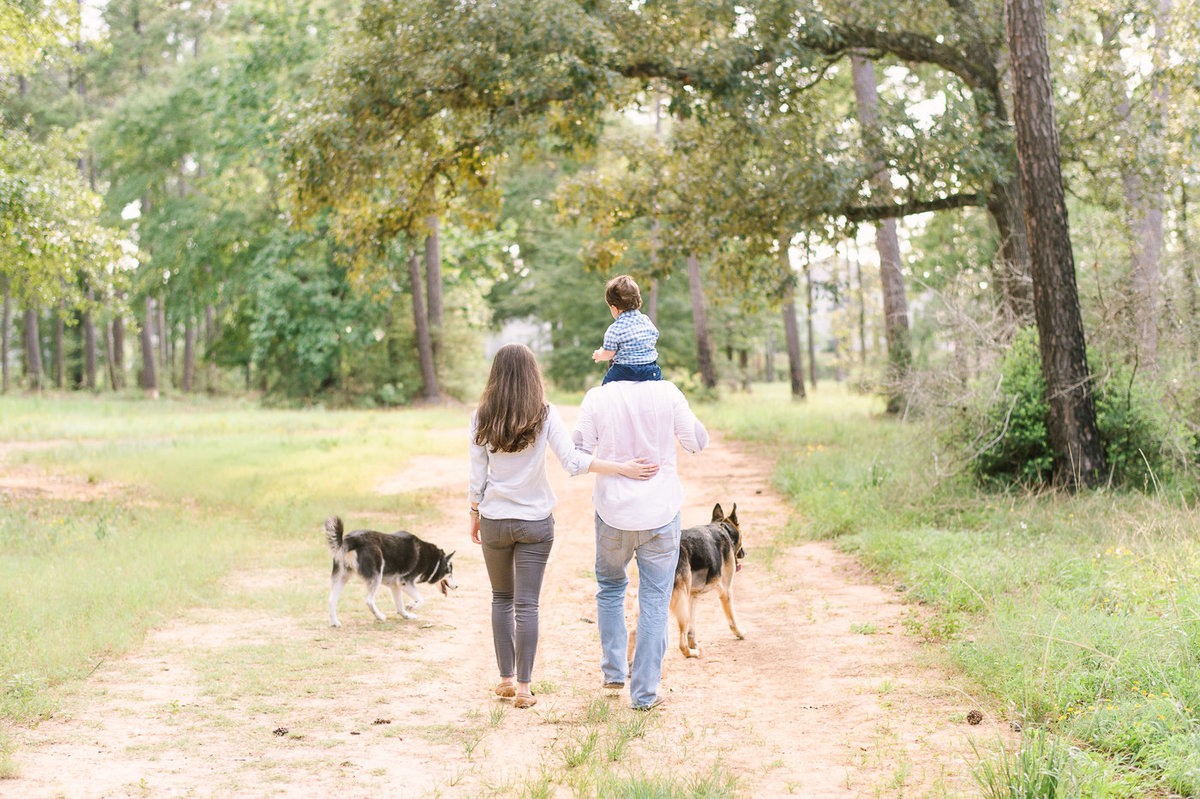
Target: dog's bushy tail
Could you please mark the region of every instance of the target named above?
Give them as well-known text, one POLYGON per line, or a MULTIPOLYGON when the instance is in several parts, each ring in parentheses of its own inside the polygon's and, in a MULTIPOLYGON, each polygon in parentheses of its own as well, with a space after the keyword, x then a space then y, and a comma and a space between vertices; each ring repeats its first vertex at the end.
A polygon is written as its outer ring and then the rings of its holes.
POLYGON ((343 545, 343 524, 340 517, 334 516, 327 518, 324 524, 324 529, 328 547, 331 554, 336 558, 343 545))

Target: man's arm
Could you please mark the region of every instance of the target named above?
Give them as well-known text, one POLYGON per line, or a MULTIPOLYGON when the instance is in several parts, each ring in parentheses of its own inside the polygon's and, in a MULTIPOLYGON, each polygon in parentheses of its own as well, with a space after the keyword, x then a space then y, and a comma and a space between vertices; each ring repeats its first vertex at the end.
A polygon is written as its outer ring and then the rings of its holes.
POLYGON ((684 449, 690 453, 696 453, 701 451, 707 446, 709 439, 707 431, 703 424, 696 418, 683 394, 676 387, 673 409, 674 429, 675 435, 684 449))
POLYGON ((589 401, 590 391, 584 398, 581 404, 580 412, 572 437, 575 448, 589 454, 594 454, 597 441, 592 406, 589 401))

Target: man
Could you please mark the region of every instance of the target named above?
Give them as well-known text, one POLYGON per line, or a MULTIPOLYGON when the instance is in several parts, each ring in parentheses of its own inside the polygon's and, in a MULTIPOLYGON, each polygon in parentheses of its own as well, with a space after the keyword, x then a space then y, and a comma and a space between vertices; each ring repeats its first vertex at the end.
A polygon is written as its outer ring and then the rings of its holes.
POLYGON ((684 493, 676 469, 676 438, 687 452, 699 452, 708 444, 708 432, 691 411, 686 399, 674 384, 664 381, 637 382, 615 381, 590 390, 584 398, 573 438, 577 448, 609 461, 644 458, 660 467, 657 475, 645 482, 599 474, 594 489, 598 623, 601 642, 603 683, 606 688, 622 688, 628 678, 632 708, 646 711, 662 703, 659 692, 664 654, 668 643, 667 621, 680 540, 680 510, 684 493), (639 575, 637 641, 633 663, 627 666, 627 632, 623 607, 628 583, 627 565, 636 556, 639 575))

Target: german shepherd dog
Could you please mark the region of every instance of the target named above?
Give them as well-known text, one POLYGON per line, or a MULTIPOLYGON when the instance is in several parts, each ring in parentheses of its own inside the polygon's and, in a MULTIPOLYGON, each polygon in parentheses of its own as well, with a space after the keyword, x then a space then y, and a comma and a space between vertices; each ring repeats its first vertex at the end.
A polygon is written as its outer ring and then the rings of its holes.
POLYGON ((417 618, 405 605, 401 595, 401 589, 413 599, 412 609, 419 607, 424 601, 417 588, 416 582, 438 584, 444 596, 457 587, 453 574, 452 553, 448 555, 438 547, 404 531, 388 534, 371 530, 356 530, 344 535, 342 520, 334 515, 326 520, 324 527, 328 547, 333 558, 329 612, 330 626, 341 627, 336 613, 339 597, 351 573, 357 571, 367 584, 367 605, 378 620, 385 620, 385 616, 375 605, 375 595, 381 584, 387 584, 391 590, 397 612, 406 619, 417 618))
MULTIPOLYGON (((738 639, 743 639, 732 603, 732 581, 745 556, 735 504, 727 517, 718 502, 713 509, 712 520, 709 524, 681 530, 680 546, 669 610, 678 623, 680 631, 680 648, 685 657, 698 657, 701 653, 694 634, 694 612, 697 596, 715 588, 720 598, 730 629, 738 639)), ((636 643, 636 623, 629 634, 628 657, 632 661, 636 643)))

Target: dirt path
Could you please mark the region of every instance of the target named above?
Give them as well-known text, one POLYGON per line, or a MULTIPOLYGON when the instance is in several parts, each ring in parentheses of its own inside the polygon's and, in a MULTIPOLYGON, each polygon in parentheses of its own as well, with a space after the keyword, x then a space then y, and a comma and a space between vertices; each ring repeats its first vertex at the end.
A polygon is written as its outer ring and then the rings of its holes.
MULTIPOLYGON (((666 775, 681 781, 710 773, 733 774, 742 796, 934 796, 970 794, 969 738, 988 748, 1002 731, 990 718, 976 728, 963 722, 973 704, 902 629, 903 607, 894 591, 876 584, 849 558, 818 542, 779 550, 768 568, 764 546, 787 524, 788 510, 769 486, 770 463, 718 437, 702 456, 680 458, 686 488, 685 525, 707 522, 714 502, 737 506, 750 558, 735 582, 736 605, 747 639, 738 642, 729 633, 714 595, 700 600, 697 630, 704 656, 685 661, 672 634, 665 670, 668 705, 649 715, 626 710, 627 696, 605 699, 600 692, 589 477, 568 479, 555 467, 557 539, 544 584, 541 645, 534 678, 541 702, 531 711, 516 711, 488 694, 496 678, 488 624, 489 591, 481 557, 466 536, 464 459, 423 457, 398 474, 380 476, 380 492, 429 487, 445 511, 441 522, 418 535, 457 551, 459 590, 449 598, 429 595, 416 621, 375 622, 364 608, 362 585, 355 580, 342 597, 340 630, 326 626, 327 571, 276 567, 241 572, 230 579, 228 606, 198 609, 153 631, 137 654, 102 664, 56 717, 30 729, 14 730, 20 775, 0 783, 3 797, 234 796, 365 796, 592 795, 604 773, 666 775), (579 765, 591 741, 605 767, 579 765)), ((322 546, 318 520, 313 520, 313 546, 322 546)), ((346 512, 349 527, 367 523, 346 512)), ((379 604, 390 616, 390 596, 379 604)))

